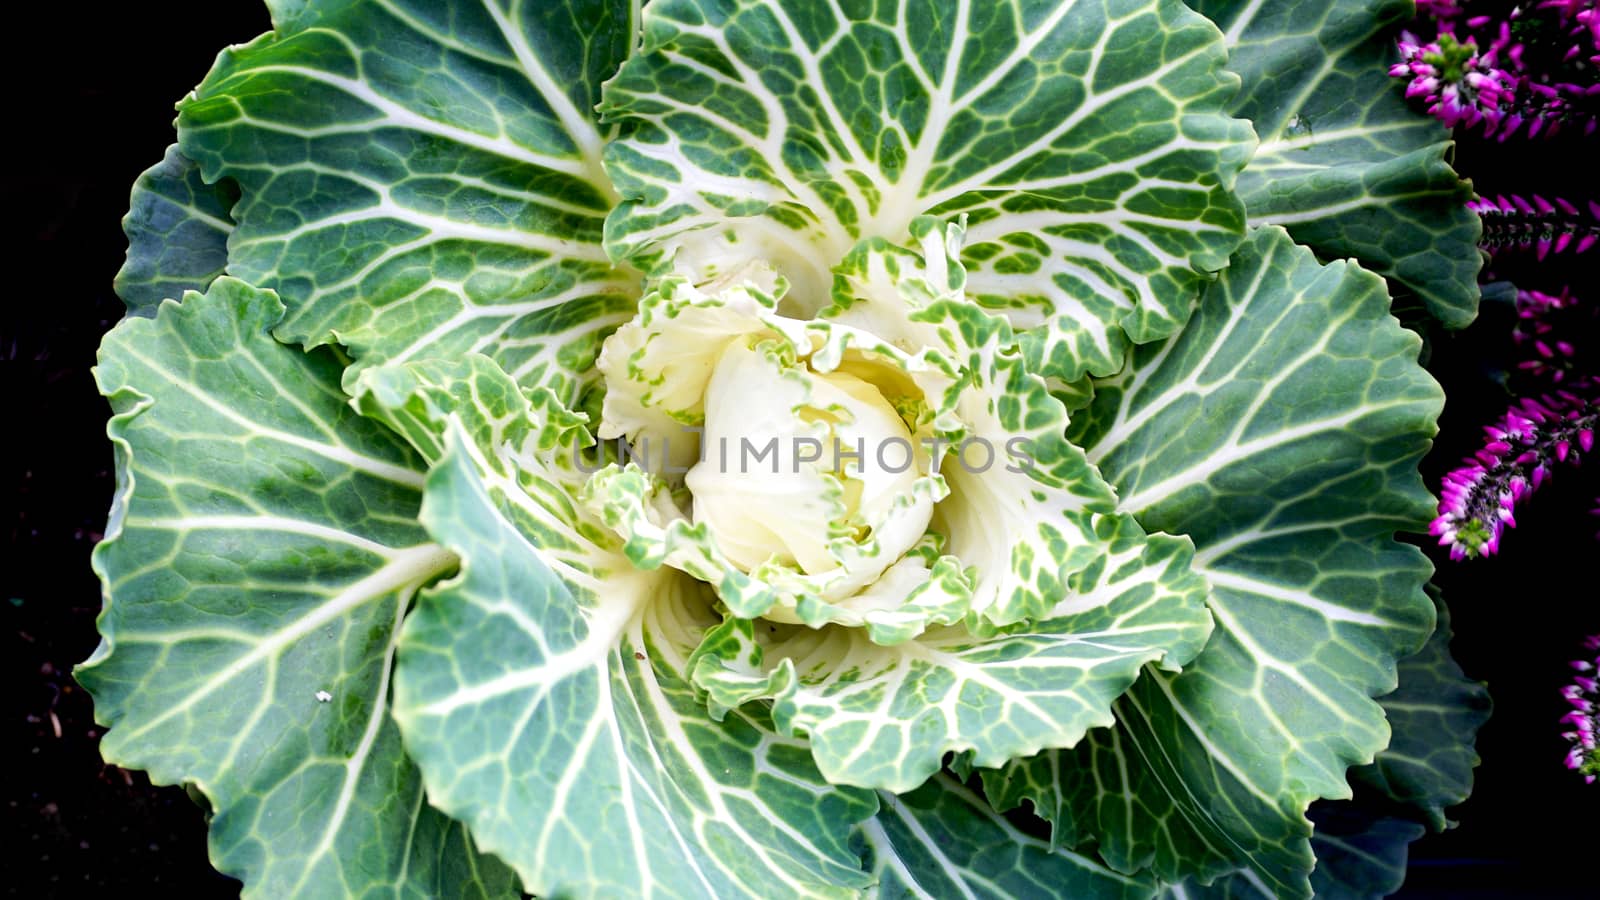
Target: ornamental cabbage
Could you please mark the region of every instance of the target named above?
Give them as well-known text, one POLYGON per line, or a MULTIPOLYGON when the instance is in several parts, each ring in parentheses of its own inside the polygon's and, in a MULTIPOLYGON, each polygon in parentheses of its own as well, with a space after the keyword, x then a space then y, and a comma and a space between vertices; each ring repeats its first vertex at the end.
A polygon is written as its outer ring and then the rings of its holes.
MULTIPOLYGON (((212 858, 253 896, 1140 896, 1211 889, 1296 897, 1402 852, 1421 827, 1314 800, 1350 798, 1346 771, 1436 828, 1466 789, 1478 703, 1437 637, 1425 557, 1393 536, 1426 522, 1433 505, 1416 472, 1443 402, 1377 271, 1454 326, 1471 319, 1472 226, 1438 126, 1410 111, 1374 62, 1402 5, 1261 3, 1195 12, 1176 0, 878 3, 813 0, 271 0, 275 31, 224 53, 179 110, 177 146, 134 187, 129 257, 117 283, 130 315, 105 338, 96 378, 111 403, 119 489, 94 563, 107 592, 99 647, 77 674, 96 699, 107 759, 200 790, 212 805, 212 858), (1449 765, 1422 770, 1385 757, 1398 667, 1441 686, 1449 765), (1326 836, 1354 832, 1386 847, 1351 863, 1326 836), (1306 45, 1323 66, 1284 75, 1274 61, 1306 45)), ((1394 701, 1390 723, 1427 704, 1394 701)))

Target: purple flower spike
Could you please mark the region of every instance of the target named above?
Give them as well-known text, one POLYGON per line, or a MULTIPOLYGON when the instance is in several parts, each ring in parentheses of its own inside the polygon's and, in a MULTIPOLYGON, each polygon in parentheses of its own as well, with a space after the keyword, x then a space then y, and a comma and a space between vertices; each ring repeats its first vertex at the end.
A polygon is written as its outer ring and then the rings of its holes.
MULTIPOLYGON (((1585 252, 1600 241, 1600 203, 1587 202, 1588 211, 1580 211, 1576 205, 1562 197, 1548 199, 1535 195, 1532 201, 1515 194, 1475 200, 1466 204, 1483 218, 1482 245, 1491 252, 1508 248, 1533 248, 1542 260, 1550 253, 1585 252)), ((1537 129, 1545 121, 1536 119, 1528 126, 1537 129)))
MULTIPOLYGON (((1437 516, 1428 529, 1456 560, 1496 554, 1506 529, 1517 527, 1516 509, 1548 481, 1557 465, 1578 464, 1595 448, 1595 432, 1600 423, 1600 379, 1577 370, 1577 348, 1557 332, 1552 316, 1583 309, 1566 288, 1556 294, 1527 290, 1518 292, 1516 303, 1518 321, 1512 340, 1531 351, 1518 370, 1547 380, 1549 388, 1542 396, 1523 398, 1486 429, 1484 446, 1442 480, 1437 516)), ((1499 198, 1495 205, 1480 201, 1479 208, 1527 207, 1536 211, 1555 206, 1540 197, 1532 204, 1499 198)))
MULTIPOLYGON (((1595 712, 1600 695, 1596 692, 1597 683, 1594 678, 1580 675, 1573 679, 1573 683, 1563 688, 1562 694, 1575 708, 1559 720, 1562 725, 1576 726, 1571 730, 1562 732, 1562 737, 1571 744, 1564 759, 1565 767, 1584 776, 1586 783, 1592 783, 1600 773, 1600 749, 1597 749, 1596 734, 1600 729, 1600 717, 1595 712)), ((1593 671, 1600 666, 1600 654, 1592 657, 1572 661, 1571 667, 1581 672, 1593 671)), ((1600 653, 1600 634, 1585 638, 1584 648, 1591 653, 1600 653)))

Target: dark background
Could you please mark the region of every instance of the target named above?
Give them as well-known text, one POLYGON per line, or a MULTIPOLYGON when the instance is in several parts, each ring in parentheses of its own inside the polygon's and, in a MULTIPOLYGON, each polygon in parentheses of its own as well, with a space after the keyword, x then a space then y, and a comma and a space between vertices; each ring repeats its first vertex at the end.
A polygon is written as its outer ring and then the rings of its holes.
MULTIPOLYGON (((0 515, 5 531, 3 631, 5 766, 6 889, 19 897, 83 897, 111 889, 156 889, 201 898, 232 896, 237 884, 213 872, 206 859, 203 813, 177 788, 152 788, 142 775, 102 765, 90 701, 70 678, 70 667, 94 650, 100 595, 88 562, 112 495, 111 448, 103 433, 107 410, 88 374, 100 337, 122 314, 110 284, 126 247, 119 226, 132 182, 172 141, 173 104, 204 76, 216 51, 268 29, 266 14, 255 2, 179 2, 151 4, 25 4, 8 29, 15 38, 7 61, 9 166, 0 180, 8 295, 0 304, 0 393, 6 425, 0 515)), ((1527 507, 1499 558, 1457 565, 1434 553, 1456 626, 1455 654, 1470 675, 1489 681, 1497 709, 1478 743, 1483 760, 1474 797, 1454 812, 1461 827, 1414 844, 1406 897, 1592 896, 1598 785, 1588 787, 1561 766, 1560 692, 1583 635, 1600 632, 1593 506, 1600 491, 1600 464, 1564 472, 1527 507)), ((1479 430, 1505 406, 1498 379, 1509 362, 1510 311, 1488 308, 1472 330, 1433 340, 1431 365, 1450 397, 1438 446, 1424 470, 1430 484, 1479 442, 1479 430)), ((1516 143, 1504 148, 1466 140, 1457 161, 1483 192, 1517 191, 1595 198, 1593 142, 1516 143)), ((1503 257, 1497 268, 1531 286, 1555 290, 1566 279, 1600 304, 1595 250, 1581 267, 1570 255, 1545 264, 1503 257)))

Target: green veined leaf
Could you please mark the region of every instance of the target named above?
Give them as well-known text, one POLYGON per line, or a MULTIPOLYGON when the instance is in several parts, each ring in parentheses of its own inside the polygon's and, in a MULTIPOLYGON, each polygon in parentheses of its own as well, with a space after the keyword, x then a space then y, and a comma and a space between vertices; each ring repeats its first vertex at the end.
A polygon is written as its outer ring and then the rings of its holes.
MULTIPOLYGON (((1350 770, 1356 793, 1352 800, 1314 802, 1307 814, 1313 823, 1312 848, 1317 861, 1310 883, 1317 898, 1382 898, 1399 890, 1406 875, 1407 846, 1425 833, 1424 824, 1409 819, 1419 817, 1435 831, 1449 826, 1443 811, 1465 799, 1471 789, 1472 771, 1478 760, 1474 748, 1477 730, 1489 716, 1488 695, 1482 684, 1467 679, 1449 655, 1450 630, 1446 606, 1430 586, 1440 623, 1422 649, 1398 663, 1399 688, 1379 699, 1394 737, 1373 763, 1350 770), (1412 816, 1402 816, 1410 806, 1412 816)), ((1253 871, 1244 868, 1205 887, 1190 883, 1166 889, 1173 898, 1232 897, 1276 899, 1275 895, 1253 871)))
POLYGON ((188 290, 204 291, 227 267, 227 239, 234 227, 229 213, 237 198, 237 188, 231 183, 207 184, 201 177, 199 167, 173 146, 169 147, 162 161, 141 174, 133 189, 128 213, 123 220, 123 229, 129 243, 127 259, 115 278, 115 290, 133 315, 152 316, 163 299, 178 299, 188 290))
POLYGON ((868 882, 847 842, 849 827, 876 808, 871 793, 832 787, 818 775, 803 744, 783 737, 756 711, 713 722, 685 677, 688 654, 715 619, 701 585, 674 572, 637 572, 606 532, 571 506, 571 415, 522 398, 511 378, 482 357, 453 364, 420 363, 403 373, 373 369, 363 405, 391 404, 389 417, 440 452, 429 474, 420 520, 430 533, 461 557, 460 575, 425 592, 405 624, 395 682, 395 717, 426 779, 430 801, 469 824, 480 844, 510 862, 528 890, 542 896, 637 895, 655 891, 670 896, 846 895, 868 882))
POLYGON ((1452 635, 1446 606, 1432 589, 1438 613, 1438 627, 1421 650, 1399 662, 1399 688, 1379 699, 1390 724, 1394 737, 1372 764, 1352 770, 1351 778, 1376 790, 1396 802, 1415 808, 1435 832, 1450 827, 1444 810, 1465 800, 1472 790, 1473 770, 1480 761, 1474 747, 1477 730, 1489 719, 1491 704, 1487 686, 1467 677, 1448 651, 1452 635))
POLYGON ((1147 898, 1153 889, 1146 879, 1117 874, 1093 859, 1055 847, 1023 833, 989 808, 985 801, 942 774, 903 796, 880 793, 881 812, 863 825, 857 839, 868 869, 876 875, 877 883, 867 896, 875 898, 961 898, 1004 900, 1021 897, 1147 898))
POLYGON ((1451 168, 1448 130, 1404 98, 1402 85, 1386 73, 1394 57, 1394 28, 1413 14, 1410 0, 1270 0, 1247 4, 1224 0, 1200 0, 1194 6, 1225 30, 1230 52, 1229 69, 1243 77, 1244 87, 1232 111, 1251 120, 1262 143, 1237 183, 1252 225, 1277 224, 1324 259, 1352 258, 1420 296, 1431 313, 1449 328, 1465 327, 1476 316, 1481 255, 1476 248, 1481 229, 1479 217, 1464 206, 1472 190, 1451 168))
POLYGON ((631 45, 635 15, 627 0, 527 0, 440 4, 418 0, 332 1, 276 6, 278 31, 222 53, 213 71, 179 110, 180 144, 210 180, 228 176, 243 188, 229 245, 229 272, 279 292, 290 310, 276 336, 311 347, 337 341, 358 361, 348 379, 373 362, 484 352, 526 385, 546 384, 571 403, 589 374, 604 333, 627 317, 637 293, 635 277, 612 267, 601 246, 602 223, 614 197, 600 166, 599 151, 607 136, 591 114, 600 86, 631 45))
POLYGON ((1391 319, 1382 280, 1347 263, 1320 265, 1279 228, 1255 231, 1179 338, 1137 350, 1126 372, 1097 384, 1095 402, 1073 419, 1074 435, 1145 528, 1193 537, 1198 568, 1213 585, 1209 603, 1218 628, 1204 651, 1177 676, 1149 670, 1117 704, 1118 727, 1093 734, 1071 755, 1038 757, 985 779, 1001 807, 1028 798, 1055 824, 1060 843, 1095 838, 1112 866, 1125 871, 1151 864, 1162 880, 1202 879, 1245 867, 1277 896, 1305 896, 1312 864, 1305 810, 1313 799, 1347 797, 1346 768, 1370 761, 1391 737, 1375 696, 1394 689, 1397 659, 1418 649, 1433 623, 1433 607, 1421 590, 1431 568, 1420 552, 1391 540, 1395 530, 1421 528, 1433 509, 1415 467, 1429 445, 1443 397, 1416 360, 1421 342, 1391 319))
POLYGON ((425 803, 418 771, 404 753, 386 707, 398 623, 417 587, 454 568, 455 558, 415 524, 423 478, 418 458, 383 428, 353 413, 339 389, 340 364, 326 351, 308 354, 275 342, 268 333, 284 312, 276 296, 223 277, 208 292, 159 306, 153 319, 129 318, 105 338, 96 376, 115 413, 109 431, 117 450, 118 487, 105 539, 93 556, 105 590, 101 645, 76 675, 95 697, 96 720, 110 727, 100 747, 108 762, 148 770, 156 784, 192 783, 211 799, 211 853, 218 868, 244 880, 248 896, 344 897, 361 895, 515 897, 511 872, 477 851, 463 829, 425 803))
POLYGON ((606 166, 624 199, 606 225, 611 253, 658 273, 673 269, 699 283, 759 263, 772 266, 794 286, 788 303, 799 313, 829 304, 833 270, 861 238, 903 242, 918 215, 968 216, 970 294, 1025 329, 1049 323, 1031 351, 1036 371, 1069 381, 1118 369, 1128 340, 1149 341, 1172 333, 1186 320, 1206 272, 1221 268, 1242 233, 1242 208, 1229 190, 1252 145, 1249 129, 1221 112, 1234 91, 1215 28, 1175 0, 1078 0, 1071 2, 810 3, 799 0, 657 0, 644 11, 644 46, 606 87, 602 112, 628 129, 606 152, 606 166))

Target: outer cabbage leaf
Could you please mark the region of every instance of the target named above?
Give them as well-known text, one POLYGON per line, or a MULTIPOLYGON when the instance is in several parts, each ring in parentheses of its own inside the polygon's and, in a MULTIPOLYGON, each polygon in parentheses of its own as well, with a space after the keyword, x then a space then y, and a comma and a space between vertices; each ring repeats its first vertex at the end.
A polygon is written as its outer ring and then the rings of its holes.
POLYGON ((1473 771, 1479 761, 1475 748, 1476 731, 1489 719, 1491 704, 1487 686, 1466 676, 1449 652, 1451 633, 1448 610, 1441 597, 1434 596, 1439 625, 1423 648, 1399 663, 1399 688, 1379 700, 1395 736, 1372 764, 1352 770, 1351 777, 1397 803, 1414 808, 1432 830, 1439 831, 1451 826, 1444 811, 1468 798, 1473 785, 1473 771))
POLYGON ((1385 897, 1399 890, 1405 880, 1409 845, 1426 832, 1420 824, 1400 818, 1378 816, 1341 802, 1314 805, 1309 813, 1316 830, 1311 843, 1318 861, 1310 879, 1314 895, 1325 900, 1362 900, 1385 897))
POLYGON ((476 839, 516 868, 525 888, 541 896, 664 894, 670 896, 846 895, 869 880, 848 846, 849 826, 875 811, 872 793, 831 786, 819 776, 803 744, 782 736, 754 709, 714 723, 684 677, 688 653, 714 620, 701 584, 672 572, 637 572, 605 530, 574 506, 574 440, 584 440, 582 424, 543 391, 530 404, 507 373, 479 357, 454 363, 429 362, 369 371, 362 401, 438 457, 429 472, 420 519, 429 532, 461 557, 460 575, 425 592, 404 626, 395 681, 395 716, 426 779, 430 801, 469 824, 476 839))
POLYGON ((198 167, 174 146, 168 148, 162 161, 141 174, 133 189, 128 213, 123 220, 123 229, 129 244, 126 261, 115 277, 115 290, 133 315, 152 316, 162 300, 181 297, 188 290, 204 291, 227 268, 227 240, 234 227, 229 211, 237 199, 237 188, 230 182, 206 184, 198 167))
POLYGON ((1041 897, 1146 898, 1153 892, 1146 879, 1114 873, 1092 858, 1054 847, 1024 833, 991 810, 985 801, 948 777, 940 774, 921 787, 900 796, 880 793, 881 812, 862 826, 858 839, 867 868, 875 874, 878 883, 867 895, 876 898, 988 898, 1041 897))
POLYGON ((427 805, 416 767, 406 756, 386 708, 398 624, 418 586, 452 569, 456 560, 415 522, 423 479, 418 458, 382 427, 351 412, 338 386, 340 364, 326 351, 308 354, 275 342, 268 333, 284 312, 276 296, 223 277, 208 292, 160 305, 152 319, 128 318, 106 337, 96 375, 115 412, 109 430, 117 452, 118 485, 105 540, 93 555, 107 598, 99 623, 103 643, 76 674, 94 696, 97 720, 110 727, 100 746, 108 762, 148 770, 156 784, 192 783, 210 798, 212 858, 219 869, 242 879, 249 897, 516 897, 510 870, 477 852, 464 829, 427 805))
MULTIPOLYGON (((1311 842, 1317 865, 1310 878, 1314 896, 1323 900, 1376 900, 1398 891, 1405 880, 1409 844, 1425 833, 1423 825, 1400 818, 1386 817, 1342 800, 1334 803, 1320 802, 1312 806, 1308 814, 1316 829, 1311 842)), ((1279 896, 1252 871, 1245 868, 1206 885, 1190 883, 1165 886, 1159 896, 1165 900, 1275 900, 1279 896)))
POLYGON ((570 403, 588 377, 604 333, 626 318, 637 294, 635 277, 611 267, 601 246, 602 223, 615 198, 598 162, 605 135, 591 113, 599 88, 631 45, 635 15, 627 0, 525 0, 443 4, 414 0, 276 3, 276 32, 223 52, 205 82, 180 106, 179 143, 210 180, 229 177, 243 188, 229 245, 228 272, 279 292, 289 311, 276 336, 308 346, 340 342, 357 361, 347 379, 374 362, 481 352, 491 355, 524 384, 547 384, 570 403))
POLYGON ((1194 6, 1224 29, 1229 49, 1229 69, 1241 76, 1245 85, 1232 111, 1251 120, 1262 143, 1237 183, 1252 225, 1277 224, 1324 259, 1353 258, 1421 297, 1431 313, 1449 328, 1465 327, 1476 316, 1481 255, 1476 248, 1482 225, 1477 215, 1465 207, 1473 191, 1451 168, 1447 128, 1406 101, 1401 84, 1387 75, 1395 26, 1411 17, 1414 5, 1408 0, 1262 0, 1252 3, 1200 0, 1194 6))
MULTIPOLYGON (((1307 814, 1315 826, 1311 845, 1317 861, 1310 880, 1315 896, 1331 898, 1385 897, 1400 889, 1406 873, 1407 847, 1430 827, 1437 831, 1449 826, 1443 810, 1464 800, 1472 786, 1472 770, 1478 760, 1474 747, 1477 731, 1489 715, 1488 695, 1482 684, 1466 678, 1449 654, 1450 631, 1446 606, 1430 587, 1439 615, 1439 625, 1421 650, 1398 663, 1400 687, 1379 699, 1393 731, 1393 740, 1371 764, 1350 770, 1357 795, 1349 801, 1318 801, 1307 814)), ((1205 887, 1191 883, 1166 889, 1171 897, 1239 897, 1275 899, 1276 895, 1250 870, 1244 868, 1205 887)))
POLYGON ((862 238, 903 241, 915 217, 968 215, 970 241, 964 255, 975 300, 1005 313, 1018 328, 1040 327, 1030 353, 1037 373, 1069 380, 1118 370, 1128 341, 1148 341, 1173 333, 1186 320, 1205 273, 1220 268, 1241 237, 1242 208, 1229 190, 1253 143, 1247 125, 1222 114, 1235 89, 1214 27, 1176 0, 1081 0, 1074 2, 811 3, 800 0, 657 0, 644 11, 643 45, 606 87, 602 112, 626 126, 625 136, 606 150, 606 166, 624 199, 606 225, 611 253, 656 273, 676 271, 699 283, 764 260, 794 285, 788 303, 802 313, 828 305, 833 269, 862 238))
POLYGON ((1420 340, 1391 319, 1382 280, 1347 263, 1320 265, 1279 228, 1254 232, 1180 337, 1139 349, 1125 372, 1097 384, 1095 402, 1073 420, 1074 434, 1145 528, 1193 537, 1198 567, 1213 586, 1209 604, 1218 628, 1204 652, 1178 675, 1148 671, 1116 705, 1118 727, 1092 734, 1073 754, 1044 755, 985 776, 992 797, 1003 807, 1030 798, 1066 844, 1096 838, 1106 859, 1121 871, 1151 865, 1162 880, 1209 879, 1244 867, 1276 896, 1306 896, 1313 862, 1305 810, 1313 799, 1349 797, 1346 768, 1370 761, 1391 737, 1381 709, 1370 697, 1394 690, 1397 658, 1416 652, 1434 623, 1433 608, 1421 588, 1432 569, 1419 551, 1391 540, 1395 530, 1419 528, 1433 507, 1415 467, 1429 445, 1443 397, 1417 362, 1420 340))

